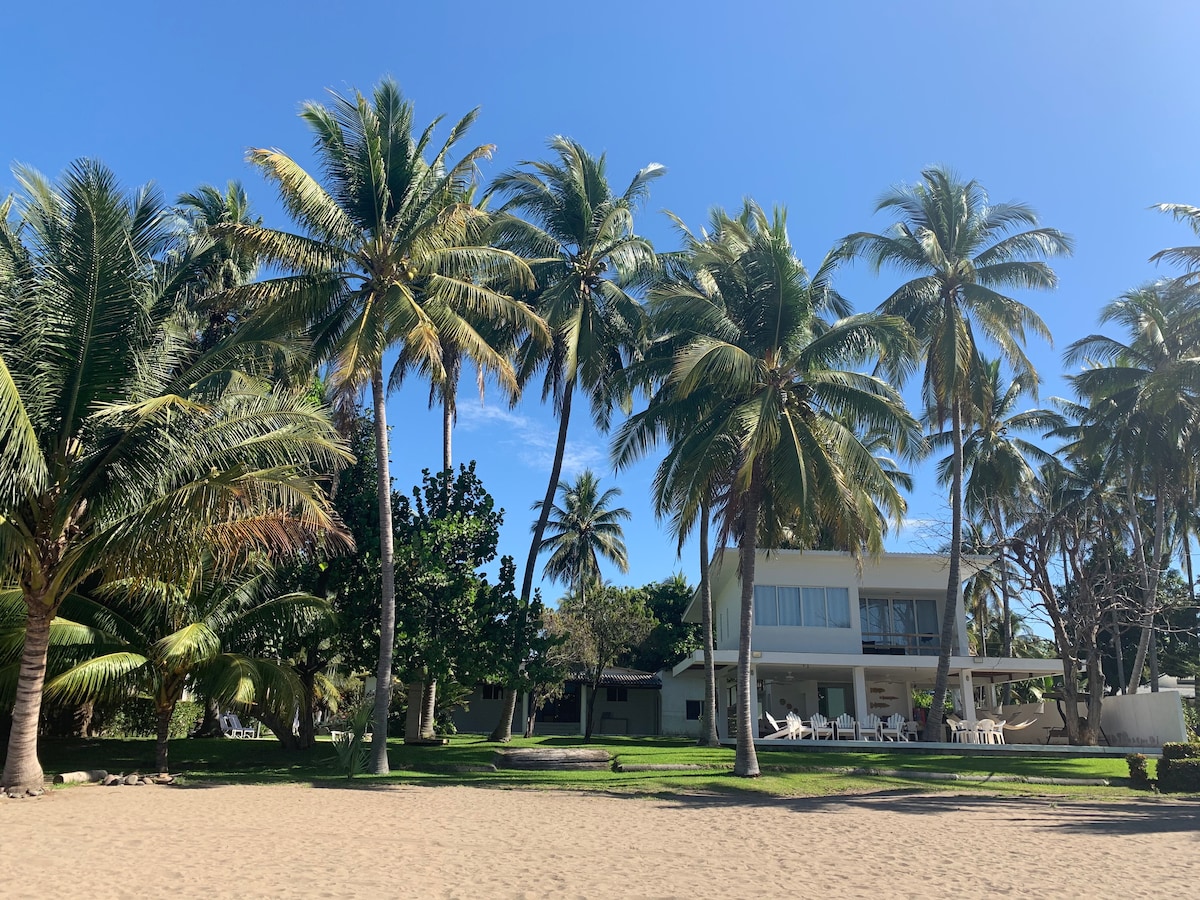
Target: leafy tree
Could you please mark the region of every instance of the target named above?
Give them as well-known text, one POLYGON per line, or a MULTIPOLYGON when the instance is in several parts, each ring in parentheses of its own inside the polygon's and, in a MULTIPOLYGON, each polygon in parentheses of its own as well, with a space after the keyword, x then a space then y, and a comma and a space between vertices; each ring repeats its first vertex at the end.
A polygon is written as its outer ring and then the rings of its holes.
POLYGON ((188 283, 211 257, 179 246, 170 211, 150 188, 126 195, 108 170, 97 162, 76 161, 56 185, 30 170, 17 171, 22 190, 20 221, 10 221, 11 205, 0 210, 0 435, 0 580, 19 585, 27 615, 21 671, 1 786, 11 793, 42 789, 42 771, 35 752, 51 623, 65 599, 88 583, 137 578, 170 581, 190 571, 204 550, 228 566, 252 553, 287 554, 337 530, 316 476, 344 464, 346 455, 323 410, 306 399, 270 392, 246 368, 262 349, 242 330, 205 353, 179 327, 176 312, 188 283))
MULTIPOLYGON (((620 488, 610 488, 601 493, 598 479, 590 469, 581 473, 573 484, 566 481, 558 482, 558 491, 562 497, 561 505, 553 503, 547 525, 552 533, 542 540, 541 552, 550 552, 543 573, 553 580, 567 584, 571 590, 583 596, 588 585, 600 579, 599 562, 602 557, 623 572, 628 572, 628 560, 620 521, 630 519, 629 510, 623 507, 612 508, 610 504, 621 494, 620 488)), ((540 509, 542 504, 540 500, 533 508, 540 509)))
POLYGON ((880 312, 901 317, 913 327, 923 359, 923 393, 939 430, 950 421, 951 471, 951 524, 950 557, 939 657, 926 739, 940 740, 943 704, 948 686, 949 665, 958 612, 963 522, 963 430, 969 423, 971 386, 985 376, 976 331, 997 347, 1003 360, 1019 375, 1037 379, 1023 348, 1026 330, 1049 339, 1049 331, 1033 310, 1003 292, 1014 289, 1052 289, 1058 278, 1043 259, 1071 253, 1072 239, 1058 230, 1040 226, 1032 208, 1020 203, 991 204, 977 181, 962 182, 950 169, 934 167, 924 170, 920 183, 893 188, 876 203, 876 211, 896 212, 901 218, 884 234, 860 232, 843 239, 845 252, 866 257, 877 272, 886 264, 914 277, 897 288, 879 307, 880 312))
POLYGON ((661 437, 670 443, 655 480, 657 508, 675 507, 682 522, 693 521, 702 506, 717 497, 723 535, 737 538, 742 588, 739 643, 737 775, 755 777, 759 771, 753 741, 751 659, 754 571, 759 541, 769 549, 785 538, 806 542, 819 534, 832 534, 842 546, 880 551, 882 527, 876 504, 897 520, 906 506, 895 485, 855 430, 887 433, 892 445, 904 451, 919 443, 918 427, 893 389, 881 379, 849 369, 878 354, 905 356, 909 342, 903 321, 865 314, 826 324, 819 316, 833 296, 827 288, 836 259, 828 258, 812 279, 792 251, 782 210, 770 217, 749 200, 737 217, 715 211, 708 236, 690 239, 692 277, 657 286, 650 300, 661 331, 684 336, 669 375, 644 412, 633 417, 619 432, 613 453, 619 465, 635 458, 661 437))
POLYGON ((614 664, 618 658, 644 639, 654 626, 653 616, 646 607, 642 590, 601 585, 596 587, 586 599, 580 594, 570 594, 560 603, 556 616, 559 632, 564 638, 564 653, 571 663, 585 678, 589 691, 584 739, 589 741, 593 733, 595 705, 604 669, 614 664))
POLYGON ((413 105, 403 98, 395 81, 383 80, 369 99, 357 91, 347 98, 334 93, 329 105, 308 102, 300 114, 312 131, 325 181, 316 179, 282 151, 253 149, 248 157, 278 188, 285 207, 306 233, 295 234, 244 224, 229 224, 217 230, 269 263, 287 270, 287 275, 251 285, 234 292, 265 308, 264 320, 284 330, 299 322, 310 330, 317 359, 330 363, 335 389, 348 403, 356 400, 363 386, 370 384, 375 422, 381 585, 380 630, 371 772, 387 773, 386 739, 395 627, 395 588, 384 370, 384 354, 398 347, 407 362, 416 361, 435 378, 442 378, 442 337, 452 335, 480 359, 489 359, 496 375, 512 380, 511 366, 476 338, 464 311, 530 323, 528 311, 488 285, 495 274, 504 272, 514 283, 529 279, 528 269, 516 255, 480 244, 481 212, 463 199, 471 187, 477 161, 491 154, 491 145, 478 146, 453 164, 448 157, 476 118, 473 111, 456 123, 440 147, 433 144, 433 125, 415 135, 413 105))
POLYGON ((672 666, 691 654, 699 645, 697 625, 683 622, 683 617, 695 592, 681 573, 672 577, 643 587, 647 609, 654 619, 654 625, 645 638, 629 651, 625 662, 628 666, 645 671, 655 672, 672 666))
MULTIPOLYGON (((496 180, 492 189, 507 198, 495 231, 496 242, 532 260, 537 281, 536 308, 551 330, 550 344, 526 340, 517 354, 517 377, 522 386, 543 369, 543 400, 552 396, 560 426, 547 486, 534 527, 520 592, 521 603, 530 603, 534 573, 561 472, 574 396, 578 388, 588 396, 594 423, 602 432, 608 429, 614 405, 628 406, 628 397, 618 390, 616 377, 640 343, 644 326, 644 311, 631 292, 645 285, 657 265, 651 242, 635 233, 632 215, 648 195, 650 183, 666 171, 655 163, 639 171, 622 194, 615 193, 609 184, 605 156, 593 157, 575 141, 559 136, 549 142, 556 161, 522 163, 525 168, 507 172, 496 180)), ((491 739, 509 741, 517 693, 507 690, 505 709, 491 739)))
MULTIPOLYGON (((400 669, 429 687, 443 679, 456 678, 471 680, 471 658, 480 639, 481 628, 475 600, 482 583, 477 569, 495 559, 503 511, 498 509, 476 475, 474 461, 468 466, 460 466, 457 475, 447 470, 434 475, 425 469, 422 484, 410 497, 400 497, 395 522, 396 535, 399 608, 397 642, 400 669)), ((420 697, 408 697, 409 721, 420 726, 409 729, 406 739, 433 738, 433 709, 423 712, 420 697)))

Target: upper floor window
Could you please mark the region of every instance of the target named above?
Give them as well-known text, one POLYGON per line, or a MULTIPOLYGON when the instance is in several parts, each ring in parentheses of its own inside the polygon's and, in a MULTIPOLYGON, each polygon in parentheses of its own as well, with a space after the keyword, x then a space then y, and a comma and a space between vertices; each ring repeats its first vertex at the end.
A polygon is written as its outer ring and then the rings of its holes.
POLYGON ((756 585, 754 590, 755 624, 762 626, 795 626, 829 628, 850 628, 851 624, 848 589, 841 587, 805 587, 756 585))
POLYGON ((933 599, 883 598, 860 598, 860 621, 864 644, 878 651, 894 652, 901 649, 905 652, 936 652, 940 641, 940 634, 936 603, 933 599))

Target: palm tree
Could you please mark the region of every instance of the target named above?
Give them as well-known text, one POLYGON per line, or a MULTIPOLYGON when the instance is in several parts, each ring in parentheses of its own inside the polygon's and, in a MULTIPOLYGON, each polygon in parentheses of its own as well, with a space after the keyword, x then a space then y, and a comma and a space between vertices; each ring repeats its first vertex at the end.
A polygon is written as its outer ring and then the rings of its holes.
POLYGON ((184 582, 122 582, 105 587, 100 602, 75 596, 61 610, 73 623, 87 627, 93 652, 46 684, 46 695, 51 698, 79 702, 126 697, 145 691, 153 698, 157 717, 156 772, 167 773, 169 726, 174 710, 186 687, 197 687, 220 703, 254 704, 277 713, 275 720, 290 723, 299 707, 300 683, 292 669, 269 658, 231 651, 233 641, 246 642, 285 630, 302 631, 332 611, 327 601, 305 594, 278 594, 272 589, 270 569, 260 564, 233 576, 220 576, 209 561, 184 582))
MULTIPOLYGON (((558 491, 562 498, 562 504, 553 503, 547 525, 551 533, 543 540, 541 551, 551 553, 543 568, 545 576, 568 585, 569 589, 586 603, 586 588, 600 580, 599 562, 601 557, 615 565, 623 573, 628 571, 628 560, 620 521, 630 519, 629 509, 609 505, 621 494, 620 488, 610 488, 600 493, 599 480, 590 469, 581 473, 573 484, 564 480, 558 483, 558 491)), ((541 508, 540 500, 533 508, 541 508)))
POLYGON ((1049 331, 1033 310, 1002 292, 1013 289, 1051 289, 1058 283, 1055 273, 1042 259, 1071 253, 1072 239, 1057 230, 1039 226, 1035 211, 1021 203, 991 204, 978 181, 963 182, 947 168, 935 167, 923 170, 921 183, 892 189, 877 202, 875 211, 894 211, 902 217, 885 234, 854 233, 843 240, 845 252, 866 257, 877 272, 886 264, 916 276, 896 289, 879 307, 881 312, 902 317, 913 327, 924 359, 923 391, 938 428, 950 420, 952 517, 948 581, 942 623, 940 652, 926 739, 939 740, 957 612, 962 545, 963 487, 963 432, 970 409, 970 387, 982 377, 983 367, 975 332, 994 343, 1013 371, 1036 377, 1023 349, 1026 330, 1049 339, 1049 331))
MULTIPOLYGON (((605 156, 593 157, 575 141, 559 136, 549 142, 557 161, 521 163, 525 168, 507 172, 495 180, 492 190, 507 198, 501 212, 508 214, 497 222, 495 240, 533 262, 537 283, 536 307, 552 331, 549 347, 527 340, 518 353, 518 380, 523 385, 544 368, 543 400, 552 396, 560 425, 545 495, 535 524, 519 597, 522 609, 530 603, 534 572, 561 472, 574 395, 579 388, 589 397, 594 424, 603 432, 608 429, 613 405, 629 403, 616 387, 617 377, 640 342, 644 327, 644 311, 630 291, 646 284, 658 263, 650 242, 634 233, 633 214, 648 195, 650 183, 666 171, 656 163, 639 170, 623 193, 615 194, 609 184, 605 156)), ((505 711, 491 739, 509 741, 516 699, 514 691, 506 690, 505 711)))
POLYGON ((277 186, 283 203, 306 234, 293 234, 242 223, 218 229, 268 262, 287 269, 290 274, 235 290, 264 308, 264 320, 284 327, 299 321, 311 330, 316 358, 329 362, 337 393, 352 401, 366 384, 371 384, 377 457, 382 596, 371 772, 387 773, 386 737, 395 632, 394 564, 384 368, 385 354, 399 347, 406 365, 416 362, 437 381, 445 376, 442 359, 443 343, 451 340, 515 389, 512 366, 484 341, 470 323, 475 315, 537 330, 537 320, 524 305, 487 286, 501 275, 516 284, 530 281, 529 268, 512 253, 483 245, 478 238, 486 224, 479 209, 461 199, 468 194, 478 160, 491 154, 491 145, 478 146, 451 165, 448 157, 477 116, 473 111, 461 119, 436 151, 432 140, 436 121, 415 137, 413 108, 391 79, 379 83, 370 99, 358 92, 347 98, 333 93, 329 106, 308 102, 300 115, 313 132, 324 184, 279 150, 254 149, 248 157, 277 186))
MULTIPOLYGON (((972 423, 963 440, 962 454, 965 476, 963 502, 966 515, 986 517, 995 539, 993 549, 998 548, 999 571, 996 578, 1001 595, 1001 654, 1012 656, 1012 637, 1006 629, 1011 621, 1011 594, 1008 576, 1005 537, 1016 500, 1031 487, 1037 476, 1033 463, 1040 467, 1051 461, 1052 456, 1036 445, 1016 435, 1021 431, 1047 433, 1064 427, 1065 419, 1051 410, 1039 409, 1013 412, 1022 395, 1036 394, 1036 383, 1029 373, 1018 373, 1005 383, 999 361, 982 359, 980 379, 971 386, 971 411, 966 418, 972 423)), ((939 462, 937 468, 939 483, 947 487, 953 479, 953 452, 939 462)), ((952 433, 943 430, 932 437, 931 446, 936 449, 952 443, 952 433)), ((986 623, 981 621, 980 630, 986 633, 986 623)))
POLYGON ((86 583, 139 577, 169 580, 190 570, 204 548, 227 564, 250 552, 287 553, 336 529, 316 476, 336 470, 348 458, 324 411, 307 400, 269 392, 250 369, 229 379, 229 365, 247 364, 261 348, 237 334, 205 354, 179 325, 176 309, 191 280, 212 258, 179 248, 169 210, 150 188, 127 196, 102 164, 80 160, 55 185, 28 169, 16 172, 22 188, 20 224, 8 222, 9 207, 0 211, 0 431, 0 571, 20 588, 27 615, 19 682, 1 787, 13 793, 42 789, 37 736, 51 622, 65 599, 86 583))
POLYGON ((1076 449, 1083 453, 1101 453, 1108 466, 1122 469, 1128 492, 1126 519, 1141 583, 1143 604, 1140 639, 1127 690, 1136 692, 1152 638, 1162 560, 1167 552, 1168 518, 1190 482, 1192 461, 1200 444, 1200 299, 1194 287, 1177 280, 1135 289, 1109 304, 1101 311, 1101 322, 1122 325, 1128 336, 1126 342, 1095 333, 1071 344, 1065 355, 1066 364, 1087 363, 1085 370, 1069 379, 1084 405, 1076 407, 1082 425, 1076 449), (1151 525, 1148 548, 1139 512, 1140 497, 1151 505, 1151 525))
POLYGON ((758 766, 753 744, 751 638, 755 562, 758 546, 775 547, 786 536, 801 541, 827 529, 845 546, 881 550, 881 530, 873 501, 896 520, 906 507, 895 485, 852 427, 889 434, 893 446, 905 451, 919 441, 919 427, 893 389, 879 378, 838 367, 881 354, 904 359, 911 349, 907 326, 898 319, 871 315, 850 317, 828 325, 818 315, 828 298, 823 289, 837 261, 830 257, 812 279, 792 252, 782 210, 770 217, 749 200, 737 218, 714 212, 709 236, 691 241, 693 278, 675 279, 655 288, 650 303, 659 328, 682 337, 670 374, 645 411, 631 418, 618 433, 613 454, 620 465, 642 454, 659 438, 670 444, 656 479, 656 503, 661 509, 674 505, 681 519, 692 520, 721 480, 719 516, 723 535, 737 537, 742 591, 739 641, 737 775, 757 776, 758 766))

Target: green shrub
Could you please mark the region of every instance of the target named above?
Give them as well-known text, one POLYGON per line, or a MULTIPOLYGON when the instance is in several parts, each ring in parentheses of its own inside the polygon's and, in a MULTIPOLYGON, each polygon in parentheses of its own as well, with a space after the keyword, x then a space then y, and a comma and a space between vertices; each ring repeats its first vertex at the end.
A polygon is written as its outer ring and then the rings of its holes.
MULTIPOLYGON (((104 728, 105 735, 117 737, 154 737, 157 733, 157 714, 152 699, 144 697, 135 697, 124 702, 108 718, 104 728)), ((189 701, 180 701, 176 706, 169 725, 168 735, 171 740, 187 737, 202 717, 204 710, 203 704, 189 701)))
POLYGON ((1131 753, 1125 757, 1129 770, 1129 775, 1132 786, 1136 788, 1149 788, 1150 782, 1147 757, 1140 753, 1131 753))
POLYGON ((1164 755, 1158 766, 1158 786, 1160 791, 1167 792, 1177 792, 1200 793, 1200 758, 1193 757, 1179 758, 1181 757, 1169 758, 1164 755))
POLYGON ((1194 741, 1190 742, 1172 742, 1163 744, 1163 758, 1173 760, 1196 759, 1200 759, 1200 741, 1194 741))

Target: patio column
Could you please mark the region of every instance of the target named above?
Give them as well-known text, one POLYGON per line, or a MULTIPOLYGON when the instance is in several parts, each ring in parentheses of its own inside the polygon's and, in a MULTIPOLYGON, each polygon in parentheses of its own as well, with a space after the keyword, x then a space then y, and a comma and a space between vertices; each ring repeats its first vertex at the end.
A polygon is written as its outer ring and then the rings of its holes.
POLYGON ((852 674, 855 708, 855 716, 860 722, 870 711, 865 676, 865 667, 853 667, 852 674))
POLYGON ((973 684, 970 670, 965 668, 960 670, 959 676, 960 682, 961 699, 963 710, 963 718, 969 720, 974 720, 976 716, 974 701, 974 697, 973 684))
POLYGON ((997 708, 997 697, 995 684, 993 682, 989 682, 986 686, 986 694, 989 711, 996 710, 997 708))
POLYGON ((529 692, 522 692, 521 713, 521 722, 520 729, 523 734, 527 726, 529 715, 529 692))

